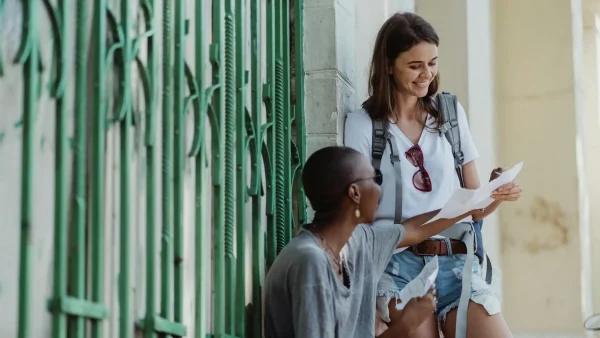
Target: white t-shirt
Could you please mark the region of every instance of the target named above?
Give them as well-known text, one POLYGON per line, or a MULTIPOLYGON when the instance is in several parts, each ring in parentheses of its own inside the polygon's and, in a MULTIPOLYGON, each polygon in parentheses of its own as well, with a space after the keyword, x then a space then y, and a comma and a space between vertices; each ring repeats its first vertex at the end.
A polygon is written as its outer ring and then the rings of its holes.
MULTIPOLYGON (((429 174, 432 185, 432 192, 423 192, 416 189, 413 184, 413 176, 419 169, 406 160, 405 152, 414 145, 395 124, 390 123, 389 131, 395 138, 400 154, 400 162, 402 174, 402 216, 403 220, 438 209, 442 208, 454 192, 461 187, 456 173, 451 146, 444 134, 425 128, 422 133, 418 142, 424 154, 424 167, 429 174)), ((345 125, 344 142, 346 146, 354 148, 371 159, 372 134, 372 120, 364 108, 347 115, 345 125)), ((458 102, 457 115, 459 126, 461 146, 464 156, 464 165, 480 157, 471 137, 464 107, 458 102)), ((383 174, 382 199, 395 198, 395 173, 389 157, 389 145, 387 145, 381 163, 381 170, 383 174)), ((382 203, 377 212, 377 219, 375 223, 393 223, 395 210, 384 210, 386 203, 382 203)), ((429 116, 427 120, 427 126, 435 126, 433 117, 429 116)))

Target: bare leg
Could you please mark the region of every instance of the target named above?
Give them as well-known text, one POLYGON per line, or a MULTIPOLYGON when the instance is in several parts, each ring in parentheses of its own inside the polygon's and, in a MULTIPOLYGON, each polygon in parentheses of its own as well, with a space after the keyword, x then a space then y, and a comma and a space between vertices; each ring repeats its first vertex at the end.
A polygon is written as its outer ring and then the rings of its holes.
MULTIPOLYGON (((482 305, 472 301, 470 301, 468 309, 467 320, 467 338, 476 338, 480 337, 493 338, 511 338, 513 337, 505 321, 500 313, 495 315, 490 316, 482 305)), ((445 321, 442 325, 443 334, 445 338, 455 338, 456 323, 457 315, 457 309, 453 309, 448 313, 445 321)))
MULTIPOLYGON (((427 317, 414 333, 412 335, 405 337, 396 337, 399 338, 439 338, 439 334, 436 316, 432 315, 427 317)), ((403 310, 396 310, 395 306, 396 302, 396 299, 391 299, 388 306, 391 321, 387 326, 391 327, 398 323, 403 310)), ((410 303, 407 304, 410 306, 410 303)))

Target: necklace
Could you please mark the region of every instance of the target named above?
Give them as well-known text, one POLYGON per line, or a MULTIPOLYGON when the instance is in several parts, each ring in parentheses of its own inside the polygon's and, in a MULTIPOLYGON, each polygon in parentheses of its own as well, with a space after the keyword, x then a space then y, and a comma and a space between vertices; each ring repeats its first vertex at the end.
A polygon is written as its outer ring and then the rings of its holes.
POLYGON ((320 232, 317 232, 318 235, 322 243, 327 247, 326 250, 330 255, 330 257, 335 265, 337 266, 340 276, 343 272, 343 264, 342 259, 340 255, 336 255, 332 249, 326 241, 320 232))

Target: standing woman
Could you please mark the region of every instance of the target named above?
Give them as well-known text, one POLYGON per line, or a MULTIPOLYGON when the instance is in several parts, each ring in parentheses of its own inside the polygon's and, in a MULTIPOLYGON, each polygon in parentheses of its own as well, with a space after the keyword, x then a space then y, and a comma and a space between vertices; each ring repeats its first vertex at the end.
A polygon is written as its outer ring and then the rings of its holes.
MULTIPOLYGON (((442 208, 461 184, 456 170, 451 143, 445 138, 438 102, 439 75, 437 66, 439 39, 433 27, 421 17, 412 13, 397 13, 387 20, 379 31, 375 44, 370 72, 369 97, 363 104, 362 109, 348 115, 345 126, 345 144, 372 159, 374 122, 387 127, 385 150, 380 163, 383 175, 382 198, 374 225, 399 223, 396 207, 401 211, 401 221, 442 208), (395 159, 388 155, 397 150, 395 159), (401 188, 400 195, 395 194, 401 188)), ((395 326, 403 311, 395 309, 400 290, 417 276, 427 262, 438 254, 440 270, 436 281, 438 300, 435 316, 431 316, 410 337, 426 338, 439 336, 438 321, 446 338, 455 338, 457 322, 457 309, 461 296, 464 266, 468 269, 467 252, 473 252, 463 241, 440 236, 435 236, 421 243, 396 250, 378 286, 378 313, 391 329, 395 326)), ((463 321, 457 324, 468 337, 512 337, 500 311, 500 305, 490 286, 483 279, 480 265, 475 262, 472 267, 470 295, 468 289, 464 289, 466 328, 463 321)), ((471 136, 464 109, 458 102, 456 106, 460 138, 460 147, 464 158, 461 177, 466 189, 477 189, 480 185, 475 163, 479 155, 471 136)), ((457 222, 456 229, 467 228, 466 232, 472 235, 472 223, 489 215, 504 201, 515 201, 520 197, 521 189, 516 183, 510 183, 498 189, 491 197, 496 200, 489 206, 457 222)))

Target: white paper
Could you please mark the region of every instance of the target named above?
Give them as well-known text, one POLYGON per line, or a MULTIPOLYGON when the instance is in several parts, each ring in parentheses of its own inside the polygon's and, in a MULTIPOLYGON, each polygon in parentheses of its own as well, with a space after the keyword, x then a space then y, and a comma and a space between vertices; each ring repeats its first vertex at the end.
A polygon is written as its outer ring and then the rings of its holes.
POLYGON ((417 277, 408 283, 400 292, 400 302, 397 303, 396 308, 398 310, 402 310, 411 299, 425 296, 434 283, 437 277, 439 269, 438 257, 434 256, 432 260, 424 266, 424 267, 417 277))
POLYGON ((481 209, 490 205, 494 200, 490 197, 493 191, 500 187, 513 181, 520 171, 524 162, 520 162, 511 168, 501 173, 499 177, 488 183, 483 185, 478 190, 471 190, 462 188, 457 190, 451 197, 438 214, 425 224, 432 222, 439 219, 448 219, 457 217, 472 210, 481 209))

